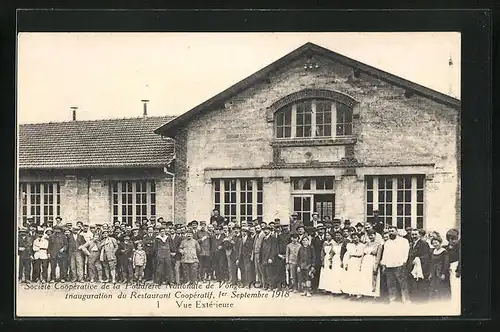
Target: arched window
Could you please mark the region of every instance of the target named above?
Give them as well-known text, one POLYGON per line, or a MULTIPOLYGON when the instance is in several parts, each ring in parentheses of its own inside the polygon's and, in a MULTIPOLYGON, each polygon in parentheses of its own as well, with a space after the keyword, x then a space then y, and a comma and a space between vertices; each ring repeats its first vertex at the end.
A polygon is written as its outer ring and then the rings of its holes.
POLYGON ((329 138, 341 136, 349 136, 353 134, 352 125, 353 113, 352 108, 342 103, 327 99, 310 99, 302 100, 286 105, 275 112, 275 138, 329 138))

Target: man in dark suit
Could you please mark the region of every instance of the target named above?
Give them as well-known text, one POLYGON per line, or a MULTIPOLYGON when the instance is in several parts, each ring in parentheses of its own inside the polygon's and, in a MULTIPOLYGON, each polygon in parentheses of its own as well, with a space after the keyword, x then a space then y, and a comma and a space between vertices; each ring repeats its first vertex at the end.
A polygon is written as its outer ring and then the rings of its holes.
POLYGON ((224 281, 227 277, 227 262, 226 257, 225 250, 222 245, 225 237, 222 233, 222 229, 219 227, 215 227, 215 234, 212 238, 211 248, 212 250, 212 258, 213 268, 215 272, 215 277, 217 281, 224 281))
POLYGON ((48 252, 50 256, 50 263, 51 269, 50 278, 50 282, 56 282, 56 268, 58 264, 59 266, 60 273, 58 281, 64 282, 64 275, 63 271, 67 271, 67 267, 65 266, 68 246, 68 239, 61 231, 61 226, 54 226, 54 234, 51 235, 48 240, 48 252))
POLYGON ((70 268, 72 276, 72 282, 78 281, 79 282, 83 282, 83 274, 84 260, 83 253, 81 248, 86 242, 84 237, 79 233, 80 229, 79 227, 72 227, 71 232, 68 238, 68 252, 70 260, 70 268))
POLYGON ((264 275, 264 289, 270 290, 277 287, 274 283, 275 277, 274 278, 276 262, 278 250, 277 238, 271 235, 271 229, 267 226, 263 226, 264 236, 262 242, 260 252, 260 262, 262 263, 264 275))
POLYGON ((275 282, 280 290, 288 286, 286 278, 286 246, 290 243, 290 239, 289 226, 285 224, 280 226, 278 223, 279 228, 277 235, 277 239, 278 257, 276 261, 276 278, 275 282))
POLYGON ((428 290, 429 284, 428 280, 430 271, 430 260, 431 250, 429 244, 424 240, 425 230, 412 229, 411 232, 412 243, 410 245, 407 268, 408 270, 409 278, 408 276, 409 284, 410 298, 412 302, 421 302, 428 299, 428 290), (412 272, 414 268, 416 270, 421 268, 422 276, 412 272), (417 262, 417 257, 418 259, 421 262, 417 262))
POLYGON ((314 276, 311 282, 311 287, 313 291, 317 291, 319 285, 319 281, 320 271, 322 267, 321 254, 322 249, 323 251, 323 244, 325 240, 325 229, 322 224, 318 224, 316 236, 312 237, 311 244, 314 250, 315 254, 315 260, 314 264, 315 272, 314 276))
POLYGON ((253 244, 254 238, 250 235, 250 231, 247 229, 242 229, 241 236, 241 240, 239 244, 237 255, 238 259, 236 263, 240 267, 241 273, 241 279, 243 287, 250 287, 254 281, 254 272, 252 258, 253 248, 253 244))
POLYGON ((183 237, 181 234, 181 229, 178 223, 176 228, 171 228, 169 229, 171 244, 170 248, 171 252, 175 283, 177 284, 181 284, 181 275, 182 277, 181 268, 181 255, 178 250, 183 239, 183 237))
POLYGON ((237 285, 238 283, 239 253, 238 249, 240 248, 241 244, 241 228, 237 225, 233 227, 233 232, 230 236, 233 246, 228 258, 228 262, 230 278, 232 285, 237 285))

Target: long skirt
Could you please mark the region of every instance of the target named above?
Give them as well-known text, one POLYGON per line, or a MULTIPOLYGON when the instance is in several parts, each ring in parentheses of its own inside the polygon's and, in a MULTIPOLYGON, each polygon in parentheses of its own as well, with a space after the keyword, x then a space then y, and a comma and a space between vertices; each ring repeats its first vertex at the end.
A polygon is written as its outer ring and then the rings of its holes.
POLYGON ((359 291, 361 295, 375 297, 380 297, 380 272, 377 267, 377 273, 378 274, 374 275, 373 270, 375 263, 376 259, 374 255, 368 254, 363 257, 361 265, 361 278, 359 287, 359 291))
POLYGON ((458 266, 458 262, 454 262, 450 263, 450 281, 451 299, 452 303, 459 305, 461 300, 461 279, 456 277, 455 273, 458 266))
POLYGON ((360 290, 360 286, 362 283, 362 274, 360 270, 361 264, 362 259, 357 257, 350 257, 347 262, 347 271, 344 270, 342 275, 341 288, 342 292, 351 295, 361 295, 360 290))
POLYGON ((323 261, 324 265, 321 271, 319 285, 319 289, 331 292, 337 294, 341 293, 341 277, 345 271, 341 267, 340 255, 334 255, 330 269, 330 264, 329 257, 325 256, 323 261))

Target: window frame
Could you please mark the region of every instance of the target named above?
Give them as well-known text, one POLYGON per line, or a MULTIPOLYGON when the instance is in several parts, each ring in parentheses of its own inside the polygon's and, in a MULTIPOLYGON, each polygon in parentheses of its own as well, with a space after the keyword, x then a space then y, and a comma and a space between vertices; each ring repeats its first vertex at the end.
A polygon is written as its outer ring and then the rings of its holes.
POLYGON ((262 219, 264 206, 263 201, 263 182, 262 178, 217 178, 212 180, 212 203, 215 209, 219 211, 222 216, 231 220, 235 218, 240 221, 242 218, 246 218, 246 221, 251 221, 258 218, 262 219), (234 191, 231 183, 229 190, 226 191, 227 184, 234 180, 235 182, 234 191), (246 193, 245 202, 242 201, 241 197, 242 193, 246 193), (252 215, 248 215, 248 207, 251 206, 252 215), (251 190, 248 190, 247 182, 251 182, 251 190), (233 192, 235 193, 234 202, 231 196, 233 192), (227 194, 229 194, 229 202, 226 202, 227 194), (248 202, 248 194, 250 194, 251 202, 248 202), (229 215, 226 211, 226 207, 229 207, 229 215), (245 210, 242 214, 242 207, 245 206, 245 210), (231 209, 234 204, 234 214, 231 209), (243 183, 245 188, 242 190, 243 183))
MULTIPOLYGON (((325 98, 308 98, 298 100, 284 106, 277 110, 274 114, 274 139, 279 140, 289 140, 298 139, 302 140, 319 139, 330 139, 351 137, 354 136, 354 108, 343 103, 341 108, 336 105, 341 102, 325 98), (318 126, 324 128, 329 126, 324 122, 318 125, 318 105, 327 103, 330 104, 330 135, 318 135, 318 126), (309 105, 311 111, 310 116, 310 135, 306 135, 305 131, 301 137, 297 135, 298 128, 309 126, 298 121, 298 109, 301 105, 309 105), (285 136, 284 124, 279 124, 278 117, 282 116, 285 124, 286 112, 290 112, 291 124, 290 136, 285 136), (349 112, 350 122, 337 123, 337 118, 340 110, 349 112), (338 125, 342 126, 344 134, 338 134, 338 125), (280 128, 283 128, 281 138, 278 134, 280 128)), ((324 119, 327 112, 321 112, 324 119)), ((345 116, 342 118, 345 120, 345 116)))
POLYGON ((156 184, 155 180, 149 179, 142 179, 138 180, 122 180, 110 181, 110 204, 111 210, 110 216, 111 222, 126 220, 127 224, 133 225, 136 220, 146 217, 149 219, 157 216, 157 201, 156 184), (130 183, 130 191, 128 187, 123 191, 125 185, 127 187, 130 183), (142 213, 145 207, 146 214, 142 213), (145 194, 145 203, 143 200, 145 194), (146 188, 142 188, 144 184, 146 188), (116 204, 115 201, 115 194, 116 196, 116 204))
POLYGON ((20 182, 19 187, 20 215, 22 224, 26 225, 28 216, 33 216, 36 223, 38 225, 60 216, 61 208, 61 184, 57 181, 46 181, 42 182, 20 182), (35 203, 31 202, 34 197, 35 203), (50 202, 50 198, 52 198, 52 202, 50 202))
POLYGON ((381 204, 384 204, 384 211, 380 215, 385 224, 389 216, 391 222, 386 225, 394 225, 401 229, 408 227, 425 229, 426 225, 425 210, 426 206, 425 201, 425 175, 417 174, 403 174, 399 175, 375 175, 365 176, 365 215, 368 221, 372 219, 374 210, 380 210, 381 204), (391 201, 387 202, 387 194, 391 193, 391 201), (391 214, 387 214, 387 209, 390 205, 391 214), (388 179, 392 188, 387 188, 388 179), (402 189, 398 184, 402 178, 402 189), (371 181, 373 187, 369 188, 369 181, 371 181), (409 178, 409 187, 407 188, 406 183, 409 178), (384 185, 381 185, 381 179, 384 179, 384 185), (409 224, 407 224, 405 218, 409 218, 409 224), (418 210, 419 205, 421 206, 421 214, 418 210), (383 200, 380 193, 384 191, 383 200), (369 206, 371 204, 371 213, 369 213, 369 206), (406 201, 409 194, 409 202, 406 201), (409 214, 406 214, 406 210, 409 210, 409 214), (401 213, 400 207, 404 208, 401 213))

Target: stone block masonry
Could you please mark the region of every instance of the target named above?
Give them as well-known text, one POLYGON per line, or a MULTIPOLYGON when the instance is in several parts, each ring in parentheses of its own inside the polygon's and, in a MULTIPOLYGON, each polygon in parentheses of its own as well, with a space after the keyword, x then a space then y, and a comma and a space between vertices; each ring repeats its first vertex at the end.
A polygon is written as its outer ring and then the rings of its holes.
MULTIPOLYGON (((270 121, 269 110, 273 104, 288 95, 307 89, 325 89, 349 96, 357 101, 354 133, 357 139, 353 146, 354 159, 364 167, 370 167, 373 171, 370 175, 386 174, 387 167, 395 166, 404 169, 406 175, 420 174, 422 165, 431 165, 427 175, 431 175, 425 182, 425 228, 443 229, 457 226, 459 222, 458 174, 459 134, 460 123, 459 110, 417 95, 405 97, 405 90, 364 74, 353 76, 353 69, 327 59, 316 57, 310 60, 319 64, 319 69, 305 72, 303 68, 304 59, 293 62, 277 70, 265 80, 250 87, 225 102, 223 106, 205 111, 189 122, 176 137, 176 222, 182 222, 193 219, 204 218, 211 212, 208 205, 201 210, 198 203, 201 199, 212 202, 211 191, 205 188, 211 181, 200 176, 208 169, 213 169, 232 171, 244 169, 255 169, 256 174, 273 162, 274 122, 270 121)), ((363 220, 365 216, 365 187, 363 179, 355 176, 348 176, 337 179, 336 211, 346 217, 363 220)), ((288 216, 291 211, 289 183, 272 181, 264 185, 264 217, 288 216), (286 198, 276 198, 272 195, 286 195, 286 198), (287 210, 282 213, 277 211, 282 209, 287 210)), ((329 148, 314 149, 312 159, 326 161, 337 158, 329 148)), ((282 156, 294 161, 307 159, 307 153, 291 152, 282 156)), ((310 170, 318 173, 313 164, 309 166, 310 170)))

